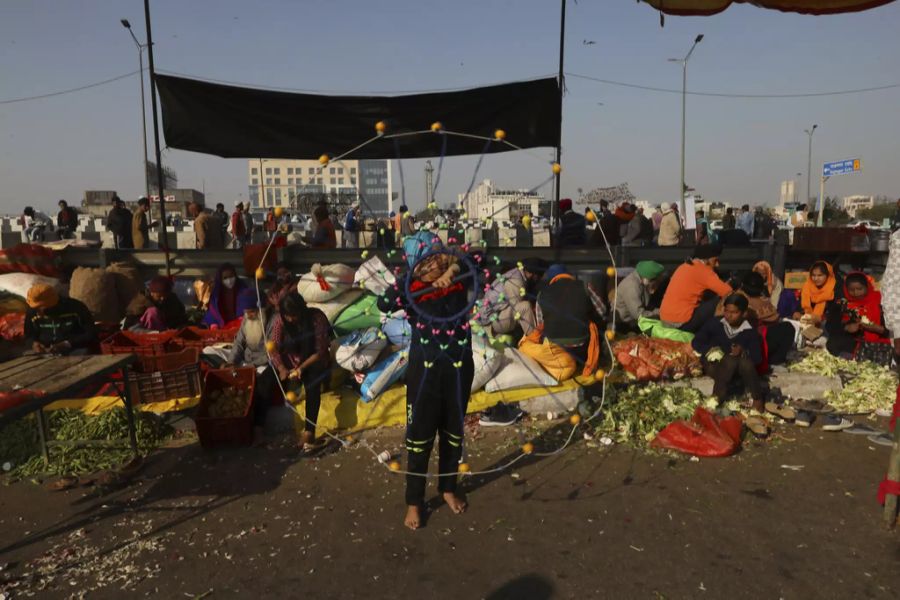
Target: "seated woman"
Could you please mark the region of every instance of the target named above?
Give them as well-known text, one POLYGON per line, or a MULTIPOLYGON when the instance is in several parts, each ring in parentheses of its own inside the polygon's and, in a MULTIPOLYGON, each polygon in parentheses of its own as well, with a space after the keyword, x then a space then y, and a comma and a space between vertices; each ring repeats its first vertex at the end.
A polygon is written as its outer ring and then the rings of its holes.
POLYGON ((330 324, 322 311, 307 306, 305 300, 295 290, 281 300, 278 313, 273 319, 271 339, 277 348, 270 356, 277 375, 287 388, 302 383, 305 393, 305 425, 300 444, 302 451, 310 452, 321 448, 323 444, 316 442, 315 435, 320 403, 322 386, 330 374, 330 324))
POLYGON ((281 262, 276 265, 276 279, 275 283, 269 290, 267 294, 267 301, 270 306, 277 307, 282 299, 288 294, 297 289, 297 279, 293 274, 291 270, 285 263, 281 262))
POLYGON ((708 319, 697 333, 691 343, 694 350, 700 354, 704 372, 714 380, 713 394, 722 402, 727 399, 729 385, 733 379, 740 379, 752 398, 752 408, 762 413, 765 408, 764 393, 756 367, 762 362, 761 339, 756 330, 747 320, 749 304, 747 297, 739 294, 731 294, 724 300, 724 315, 722 319, 708 319))
POLYGON ((215 327, 222 328, 242 317, 242 313, 239 309, 237 299, 240 292, 245 289, 249 289, 237 276, 236 268, 227 262, 218 269, 214 282, 207 311, 202 322, 211 328, 215 327))
MULTIPOLYGON (((781 298, 784 291, 783 283, 780 278, 775 275, 771 266, 767 261, 759 261, 753 265, 752 272, 760 275, 764 281, 766 291, 764 295, 768 298, 773 307, 778 309, 781 302, 781 298)), ((783 314, 779 311, 780 316, 791 316, 794 312, 792 309, 789 313, 783 314)), ((795 297, 794 292, 788 291, 788 295, 795 297)))
POLYGON ((793 316, 796 319, 808 320, 814 325, 819 325, 824 321, 826 308, 828 304, 836 299, 836 278, 832 266, 824 261, 816 261, 809 270, 809 277, 802 287, 800 296, 801 304, 801 311, 797 311, 793 316))
POLYGON ((874 289, 874 282, 870 277, 859 271, 847 275, 843 285, 844 298, 832 304, 826 313, 826 330, 829 335, 826 347, 831 354, 845 358, 866 359, 890 363, 891 333, 885 326, 882 312, 880 292, 874 289), (867 344, 884 344, 884 352, 868 352, 865 348, 867 344))
POLYGON ((148 285, 147 295, 151 305, 143 313, 135 329, 154 331, 162 331, 184 327, 187 323, 186 311, 184 305, 173 291, 173 282, 168 277, 158 276, 152 279, 148 285))

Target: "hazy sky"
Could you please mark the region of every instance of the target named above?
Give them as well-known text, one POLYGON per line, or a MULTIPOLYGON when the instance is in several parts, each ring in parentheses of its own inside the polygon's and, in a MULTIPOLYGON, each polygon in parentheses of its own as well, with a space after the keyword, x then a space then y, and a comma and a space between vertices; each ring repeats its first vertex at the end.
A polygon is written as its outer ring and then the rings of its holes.
MULTIPOLYGON (((160 70, 256 85, 348 92, 399 91, 467 87, 555 73, 558 66, 559 2, 552 0, 344 0, 318 1, 156 0, 152 2, 156 64, 160 70)), ((693 91, 759 94, 817 92, 900 83, 900 2, 864 13, 829 17, 803 17, 738 5, 712 18, 668 18, 661 29, 657 12, 632 0, 569 0, 565 67, 568 72, 651 86, 681 89, 681 68, 665 59, 684 55, 697 33, 706 34, 690 61, 688 84, 693 91)), ((900 194, 900 88, 870 93, 794 99, 740 99, 688 96, 687 181, 709 199, 756 204, 777 202, 780 181, 806 172, 807 139, 802 130, 817 122, 812 163, 855 157, 863 158, 863 172, 830 180, 827 194, 900 194)), ((26 203, 50 209, 60 197, 79 202, 84 189, 114 189, 127 198, 138 197, 143 188, 138 79, 136 75, 98 88, 51 98, 0 105, 0 212, 19 212, 26 203)), ((674 200, 678 192, 681 95, 625 88, 569 77, 564 107, 563 194, 627 182, 637 197, 655 202, 674 200)), ((140 40, 145 38, 142 0, 4 0, 0 5, 0 101, 76 87, 137 70, 137 50, 119 18, 129 18, 140 40)), ((205 188, 210 201, 230 204, 247 195, 246 162, 172 150, 163 159, 178 172, 180 187, 205 188)), ((486 157, 480 173, 506 187, 533 187, 546 178, 551 150, 539 149, 538 157, 520 153, 486 157)), ((446 160, 437 200, 447 203, 468 185, 476 158, 446 160)), ((422 204, 422 162, 404 160, 408 204, 422 204)))

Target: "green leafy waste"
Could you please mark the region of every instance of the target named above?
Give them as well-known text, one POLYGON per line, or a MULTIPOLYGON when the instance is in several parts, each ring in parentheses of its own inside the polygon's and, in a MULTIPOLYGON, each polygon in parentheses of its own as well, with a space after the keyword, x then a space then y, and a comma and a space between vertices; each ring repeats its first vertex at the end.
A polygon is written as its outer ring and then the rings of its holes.
POLYGON ((843 385, 840 392, 827 391, 825 398, 839 412, 850 414, 859 414, 872 412, 877 409, 890 407, 895 400, 898 382, 896 374, 890 369, 868 361, 851 361, 836 357, 827 352, 822 351, 808 354, 802 361, 789 366, 789 371, 811 373, 829 377, 840 377, 843 385))
POLYGON ((690 419, 698 406, 703 406, 714 411, 718 404, 716 398, 706 398, 700 391, 688 386, 676 386, 651 383, 638 386, 629 386, 617 389, 611 385, 607 387, 606 405, 603 410, 602 420, 596 428, 597 433, 611 438, 615 441, 639 447, 645 447, 655 438, 659 431, 674 421, 690 419))
MULTIPOLYGON (((63 409, 47 412, 49 439, 58 441, 99 440, 121 442, 121 446, 112 447, 94 446, 83 447, 71 446, 50 446, 50 465, 45 465, 40 449, 36 418, 32 415, 9 424, 0 431, 0 465, 12 467, 8 473, 9 481, 40 475, 80 475, 118 467, 130 460, 132 456, 129 444, 127 419, 124 408, 115 408, 96 415, 87 415, 78 410, 63 409)), ((135 411, 135 423, 138 445, 142 454, 151 451, 173 435, 174 431, 160 416, 149 412, 135 411)))

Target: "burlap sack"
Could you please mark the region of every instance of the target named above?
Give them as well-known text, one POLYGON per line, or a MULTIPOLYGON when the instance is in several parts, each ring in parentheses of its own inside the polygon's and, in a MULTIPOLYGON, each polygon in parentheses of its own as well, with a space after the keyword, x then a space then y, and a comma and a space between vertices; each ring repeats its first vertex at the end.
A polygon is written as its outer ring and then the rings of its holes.
POLYGON ((77 267, 72 274, 69 293, 70 297, 79 300, 85 304, 97 321, 114 323, 120 320, 123 313, 120 308, 117 294, 115 290, 115 277, 102 268, 93 268, 77 267))
POLYGON ((114 279, 118 305, 122 309, 123 313, 120 317, 124 315, 125 310, 134 299, 141 294, 143 288, 143 284, 138 268, 132 264, 121 262, 117 262, 112 264, 106 268, 107 273, 111 274, 114 279))

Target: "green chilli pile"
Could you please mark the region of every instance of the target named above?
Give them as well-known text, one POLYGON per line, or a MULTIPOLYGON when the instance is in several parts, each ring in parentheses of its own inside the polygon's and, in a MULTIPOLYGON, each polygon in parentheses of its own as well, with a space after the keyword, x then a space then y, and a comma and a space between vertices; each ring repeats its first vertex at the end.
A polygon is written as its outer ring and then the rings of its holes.
POLYGON ((629 386, 617 389, 611 386, 607 388, 606 405, 603 410, 603 420, 596 428, 597 434, 609 437, 614 441, 640 447, 646 447, 659 431, 674 421, 690 419, 696 407, 703 406, 714 411, 718 403, 715 398, 706 398, 700 391, 688 386, 676 386, 650 383, 638 386, 629 386))
POLYGON ((801 361, 789 366, 790 371, 810 373, 831 377, 837 376, 841 378, 843 386, 841 391, 836 393, 832 391, 826 392, 826 400, 840 412, 850 414, 868 413, 880 408, 889 408, 895 400, 898 382, 896 374, 890 369, 868 361, 851 361, 836 357, 827 352, 821 351, 809 354, 801 361))
MULTIPOLYGON (((111 447, 93 446, 87 447, 65 446, 50 446, 50 465, 45 465, 40 449, 36 418, 32 415, 9 424, 0 431, 0 462, 10 481, 42 475, 81 475, 118 467, 130 460, 132 456, 128 441, 128 425, 124 408, 116 408, 97 415, 89 416, 78 410, 63 409, 47 412, 49 440, 65 441, 86 440, 105 440, 121 442, 121 446, 111 447)), ((135 410, 135 424, 139 449, 143 453, 153 450, 170 437, 174 431, 159 415, 135 410)))

